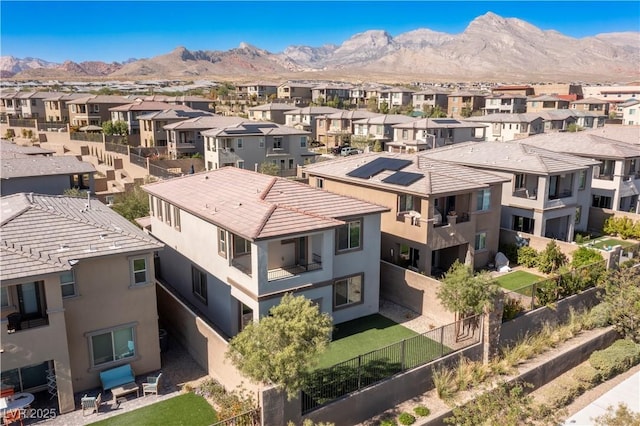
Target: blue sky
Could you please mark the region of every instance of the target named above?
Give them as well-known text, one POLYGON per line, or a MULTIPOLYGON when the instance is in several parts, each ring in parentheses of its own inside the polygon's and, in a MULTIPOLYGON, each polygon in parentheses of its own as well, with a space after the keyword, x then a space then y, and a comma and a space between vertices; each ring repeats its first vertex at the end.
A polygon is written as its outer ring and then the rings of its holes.
POLYGON ((340 44, 354 34, 371 29, 383 29, 393 35, 419 28, 424 28, 451 33, 460 33, 476 17, 490 11, 502 16, 522 19, 544 29, 553 29, 574 37, 582 37, 605 32, 640 31, 640 1, 551 1, 547 2, 503 1, 492 2, 458 1, 355 1, 351 2, 299 1, 226 1, 222 2, 200 1, 106 1, 13 1, 1 0, 0 5, 0 54, 20 57, 35 57, 54 62, 61 62, 68 59, 78 62, 88 60, 121 61, 131 58, 145 58, 167 53, 180 45, 192 50, 225 50, 236 47, 243 41, 275 53, 292 44, 316 46, 328 43, 340 44))

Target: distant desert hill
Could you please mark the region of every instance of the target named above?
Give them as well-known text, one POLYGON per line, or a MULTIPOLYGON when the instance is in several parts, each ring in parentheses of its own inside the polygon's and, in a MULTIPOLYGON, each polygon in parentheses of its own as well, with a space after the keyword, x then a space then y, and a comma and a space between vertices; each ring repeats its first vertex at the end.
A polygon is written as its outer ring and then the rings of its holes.
POLYGON ((420 28, 394 37, 382 30, 372 30, 354 35, 340 45, 308 46, 290 46, 280 53, 274 53, 243 43, 237 48, 226 51, 191 51, 184 47, 179 47, 166 54, 146 59, 132 60, 125 64, 94 61, 77 64, 69 61, 62 64, 55 64, 35 58, 18 59, 4 56, 0 58, 0 71, 3 76, 13 75, 17 78, 47 77, 52 78, 77 77, 129 78, 140 77, 167 78, 213 77, 236 80, 247 80, 259 78, 278 79, 318 79, 322 78, 391 81, 461 80, 526 81, 609 81, 636 80, 640 78, 640 32, 609 33, 577 39, 552 30, 542 30, 520 19, 504 18, 490 12, 473 20, 463 32, 455 35, 420 28))

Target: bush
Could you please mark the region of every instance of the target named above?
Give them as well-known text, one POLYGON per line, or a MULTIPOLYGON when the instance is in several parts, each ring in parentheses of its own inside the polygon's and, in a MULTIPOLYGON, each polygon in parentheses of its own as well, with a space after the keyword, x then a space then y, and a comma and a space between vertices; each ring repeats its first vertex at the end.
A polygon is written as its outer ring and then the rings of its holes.
POLYGON ((603 233, 611 235, 616 235, 624 239, 631 238, 640 238, 640 226, 637 225, 640 221, 634 223, 630 218, 626 217, 609 217, 605 222, 603 229, 603 233))
POLYGON ((563 293, 556 280, 557 279, 548 279, 537 283, 535 287, 536 291, 537 304, 540 306, 545 306, 555 302, 561 297, 563 293))
POLYGON ((443 400, 447 400, 453 397, 453 396, 457 390, 456 387, 456 382, 455 373, 451 370, 444 367, 434 370, 432 379, 434 383, 437 393, 438 397, 443 400))
POLYGON ((573 370, 572 375, 577 381, 584 383, 586 388, 590 388, 594 386, 602 381, 602 377, 601 373, 590 364, 586 363, 581 365, 577 367, 573 370))
POLYGON ((504 304, 503 308, 503 312, 502 321, 506 322, 511 320, 518 316, 518 315, 525 310, 520 300, 515 298, 507 297, 504 304))
POLYGON ((501 244, 499 247, 499 251, 503 253, 509 260, 511 262, 515 264, 519 263, 518 262, 518 248, 516 244, 501 244))
POLYGON ((385 419, 380 421, 379 426, 397 426, 397 422, 393 419, 385 419))
POLYGON ((584 247, 580 247, 580 248, 572 253, 572 258, 571 265, 574 269, 584 265, 588 265, 594 263, 604 260, 601 254, 596 250, 584 247))
POLYGON ((557 270, 562 266, 567 263, 567 258, 565 254, 561 251, 556 242, 552 240, 547 245, 543 251, 538 255, 538 269, 542 272, 546 274, 553 272, 557 270))
POLYGON ((429 415, 430 413, 430 409, 424 406, 419 406, 414 408, 414 411, 417 416, 424 417, 429 415))
POLYGON ((555 381, 547 393, 547 403, 554 408, 560 408, 564 407, 572 402, 586 390, 586 387, 584 383, 574 379, 569 376, 564 376, 555 381))
POLYGON ((404 412, 399 415, 398 420, 401 425, 409 425, 414 424, 416 420, 415 416, 411 415, 410 413, 404 412))
POLYGON ((529 246, 525 246, 517 249, 517 256, 518 264, 531 268, 537 267, 538 262, 538 258, 539 254, 535 249, 529 246))
POLYGON ((585 326, 589 329, 596 328, 605 327, 611 324, 611 317, 609 307, 606 303, 600 303, 592 308, 586 317, 585 326))
POLYGON ((606 380, 616 375, 629 369, 640 361, 640 346, 630 340, 623 339, 615 341, 610 347, 603 350, 593 352, 589 359, 590 364, 602 374, 603 380, 606 380))

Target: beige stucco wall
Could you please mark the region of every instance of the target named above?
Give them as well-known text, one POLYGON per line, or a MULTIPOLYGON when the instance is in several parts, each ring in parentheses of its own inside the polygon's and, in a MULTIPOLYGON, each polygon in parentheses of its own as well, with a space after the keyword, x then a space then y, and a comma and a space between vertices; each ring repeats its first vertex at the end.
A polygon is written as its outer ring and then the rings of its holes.
POLYGON ((82 260, 74 267, 78 296, 64 299, 65 315, 67 319, 66 326, 69 343, 69 354, 73 369, 72 373, 74 390, 79 391, 100 386, 99 372, 123 364, 130 363, 136 375, 148 373, 161 368, 158 328, 158 320, 153 273, 153 253, 144 253, 133 257, 147 256, 149 284, 132 287, 130 273, 130 258, 126 255, 107 256, 93 259, 82 260), (95 367, 91 365, 88 333, 132 323, 136 329, 134 337, 136 352, 134 357, 95 367))
POLYGON ((20 280, 2 281, 2 287, 9 287, 11 306, 2 309, 2 360, 1 367, 2 371, 34 365, 53 360, 56 373, 58 391, 59 409, 61 413, 72 411, 74 407, 71 367, 67 343, 67 334, 65 326, 65 316, 60 288, 59 278, 57 274, 20 280), (17 311, 17 293, 14 285, 43 280, 49 325, 21 330, 9 334, 7 330, 6 317, 9 313, 17 311))

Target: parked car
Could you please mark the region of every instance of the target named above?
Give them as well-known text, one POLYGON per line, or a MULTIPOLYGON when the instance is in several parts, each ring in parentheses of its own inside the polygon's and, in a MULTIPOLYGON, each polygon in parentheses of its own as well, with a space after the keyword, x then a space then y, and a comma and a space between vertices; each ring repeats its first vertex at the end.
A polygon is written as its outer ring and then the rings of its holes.
POLYGON ((343 148, 348 147, 350 146, 348 145, 340 145, 332 148, 331 149, 331 153, 335 155, 340 155, 343 148))
POLYGON ((363 151, 354 147, 345 147, 341 149, 340 154, 341 156, 345 156, 359 154, 363 153, 363 151))

